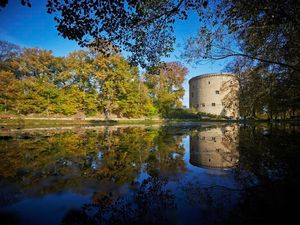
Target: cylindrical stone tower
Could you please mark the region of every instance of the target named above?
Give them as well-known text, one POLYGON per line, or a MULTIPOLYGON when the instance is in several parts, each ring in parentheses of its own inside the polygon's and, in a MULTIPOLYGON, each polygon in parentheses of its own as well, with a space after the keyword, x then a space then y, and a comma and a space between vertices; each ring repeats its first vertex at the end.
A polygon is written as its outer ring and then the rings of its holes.
POLYGON ((198 110, 196 111, 217 115, 227 117, 235 118, 239 117, 239 103, 238 98, 239 84, 237 78, 234 74, 224 73, 218 74, 205 74, 194 77, 189 80, 189 107, 198 110))

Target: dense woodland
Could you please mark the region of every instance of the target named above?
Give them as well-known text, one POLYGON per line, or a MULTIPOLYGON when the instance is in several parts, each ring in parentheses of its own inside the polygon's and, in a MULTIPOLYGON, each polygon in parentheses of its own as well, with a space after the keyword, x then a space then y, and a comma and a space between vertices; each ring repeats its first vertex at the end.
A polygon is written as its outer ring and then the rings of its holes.
POLYGON ((128 61, 118 54, 107 56, 92 50, 88 51, 83 50, 72 52, 66 57, 55 57, 51 51, 34 48, 23 48, 1 40, 0 45, 0 111, 24 115, 33 114, 38 114, 46 116, 57 115, 104 116, 109 119, 112 115, 120 117, 149 117, 158 115, 167 116, 176 108, 182 106, 182 98, 184 94, 183 83, 188 70, 177 62, 166 63, 149 69, 142 74, 136 66, 130 65, 128 61))

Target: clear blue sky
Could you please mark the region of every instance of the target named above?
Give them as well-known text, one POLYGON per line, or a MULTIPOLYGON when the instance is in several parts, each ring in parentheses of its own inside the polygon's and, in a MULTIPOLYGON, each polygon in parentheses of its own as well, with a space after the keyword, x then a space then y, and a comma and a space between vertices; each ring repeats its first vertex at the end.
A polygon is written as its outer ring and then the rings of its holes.
MULTIPOLYGON (((8 5, 0 10, 0 39, 14 43, 24 47, 36 47, 53 51, 54 55, 59 56, 66 56, 70 52, 81 48, 73 41, 65 39, 59 35, 55 27, 55 23, 52 16, 46 13, 46 0, 31 0, 32 6, 31 8, 25 7, 20 4, 20 0, 9 0, 8 5)), ((189 73, 185 82, 184 85, 186 92, 183 100, 184 105, 188 106, 188 80, 193 77, 200 74, 205 73, 220 72, 226 64, 226 61, 218 61, 214 63, 208 63, 204 65, 195 66, 189 65, 181 61, 179 57, 181 49, 178 45, 183 45, 184 42, 190 35, 195 34, 200 23, 195 15, 190 15, 188 21, 177 21, 175 25, 175 34, 176 40, 175 51, 171 54, 170 58, 165 59, 165 61, 180 61, 189 69, 189 73)))

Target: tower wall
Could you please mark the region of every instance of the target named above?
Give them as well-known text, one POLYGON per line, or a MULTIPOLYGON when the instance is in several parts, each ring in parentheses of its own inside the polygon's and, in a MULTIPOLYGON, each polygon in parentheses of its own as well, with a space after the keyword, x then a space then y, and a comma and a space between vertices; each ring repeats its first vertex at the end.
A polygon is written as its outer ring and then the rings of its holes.
POLYGON ((235 75, 231 74, 205 74, 193 78, 189 80, 189 108, 195 108, 197 111, 217 115, 235 118, 239 116, 238 96, 239 86, 238 81, 235 75))

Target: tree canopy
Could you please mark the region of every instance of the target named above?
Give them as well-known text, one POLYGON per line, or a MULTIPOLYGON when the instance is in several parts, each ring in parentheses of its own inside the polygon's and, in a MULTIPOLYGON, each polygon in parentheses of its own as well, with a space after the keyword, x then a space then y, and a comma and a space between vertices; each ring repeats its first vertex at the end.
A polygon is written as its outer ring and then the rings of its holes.
MULTIPOLYGON (((169 0, 165 1, 153 0, 140 1, 126 0, 115 0, 111 1, 103 0, 47 0, 47 12, 54 15, 54 19, 57 24, 57 29, 60 35, 71 40, 75 40, 80 46, 89 47, 93 47, 105 54, 111 54, 114 52, 125 51, 131 54, 129 57, 131 63, 140 64, 141 66, 154 65, 159 62, 162 56, 167 56, 173 49, 175 38, 173 31, 175 19, 186 20, 190 11, 196 11, 199 15, 201 10, 207 5, 207 1, 201 0, 169 0)), ((31 6, 30 0, 21 0, 22 5, 31 6)), ((7 0, 0 3, 3 8, 8 2, 7 0)))
POLYGON ((82 50, 72 52, 66 57, 55 57, 51 51, 34 48, 22 48, 4 41, 0 41, 0 111, 25 115, 32 114, 40 114, 46 116, 54 115, 103 116, 109 119, 113 116, 135 118, 156 116, 160 114, 165 115, 165 109, 172 110, 182 105, 181 101, 184 93, 183 84, 187 69, 177 62, 166 63, 159 66, 159 75, 153 76, 162 87, 158 89, 148 85, 148 81, 144 80, 137 67, 132 65, 119 54, 114 54, 108 57, 94 50, 86 51, 82 50), (164 97, 169 96, 169 101, 165 101, 164 97))
POLYGON ((300 36, 300 21, 298 17, 300 11, 299 2, 295 0, 267 1, 249 1, 243 0, 241 1, 218 0, 209 2, 206 13, 201 15, 202 24, 199 28, 198 34, 191 38, 186 42, 185 51, 183 55, 188 60, 198 62, 209 59, 216 60, 231 57, 245 57, 260 63, 265 63, 272 66, 278 66, 300 72, 299 57, 300 44, 298 36, 300 36))
POLYGON ((182 108, 182 102, 181 100, 183 96, 185 91, 183 87, 183 83, 188 72, 188 69, 181 64, 177 62, 171 62, 169 63, 163 64, 150 68, 145 75, 145 83, 149 89, 150 95, 152 98, 157 109, 161 112, 163 116, 168 117, 172 112, 174 108, 182 108))

